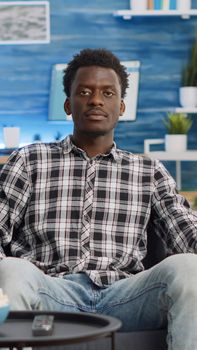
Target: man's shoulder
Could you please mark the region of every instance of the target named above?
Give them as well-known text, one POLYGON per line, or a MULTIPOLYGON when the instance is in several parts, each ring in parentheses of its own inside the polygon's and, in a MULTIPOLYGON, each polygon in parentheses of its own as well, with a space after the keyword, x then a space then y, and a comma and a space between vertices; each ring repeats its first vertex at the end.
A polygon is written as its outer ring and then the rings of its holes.
POLYGON ((59 141, 55 142, 37 142, 30 144, 29 144, 18 149, 19 154, 20 153, 31 152, 39 152, 39 151, 43 152, 60 148, 62 147, 62 141, 59 141))
POLYGON ((123 163, 133 163, 137 164, 137 163, 149 166, 155 166, 156 161, 148 156, 147 156, 144 154, 133 153, 125 150, 119 149, 117 148, 116 152, 117 152, 118 157, 122 164, 123 163))
POLYGON ((40 160, 57 156, 59 157, 62 153, 62 141, 58 141, 60 142, 47 142, 49 143, 41 142, 33 143, 22 147, 17 150, 16 153, 19 157, 21 157, 27 161, 35 161, 39 159, 40 160))

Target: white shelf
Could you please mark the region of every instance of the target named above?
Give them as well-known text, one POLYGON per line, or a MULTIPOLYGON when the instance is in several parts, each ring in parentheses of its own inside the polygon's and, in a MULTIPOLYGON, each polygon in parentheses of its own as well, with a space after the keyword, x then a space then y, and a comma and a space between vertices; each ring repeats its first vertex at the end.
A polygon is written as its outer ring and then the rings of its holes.
POLYGON ((158 159, 162 161, 175 161, 176 163, 176 182, 178 190, 181 190, 182 186, 181 171, 181 161, 197 161, 197 151, 195 150, 190 150, 192 151, 180 152, 176 152, 156 151, 150 151, 145 154, 147 155, 154 159, 158 159))
POLYGON ((148 139, 144 140, 144 153, 154 159, 158 159, 162 161, 175 161, 176 163, 176 180, 177 186, 179 190, 182 188, 181 179, 181 161, 197 161, 197 150, 189 150, 182 152, 176 152, 156 151, 151 151, 150 148, 151 145, 161 144, 165 144, 165 139, 148 139))
POLYGON ((126 20, 130 20, 132 17, 137 16, 161 16, 178 16, 182 18, 183 19, 189 19, 191 15, 192 16, 197 16, 197 9, 192 9, 185 12, 177 10, 151 10, 141 11, 123 10, 119 10, 114 12, 114 16, 117 17, 121 17, 126 20))
POLYGON ((178 107, 173 110, 177 113, 196 114, 197 114, 197 107, 192 107, 194 108, 190 107, 186 108, 180 107, 178 107))
POLYGON ((145 154, 149 155, 152 158, 161 160, 170 161, 197 161, 197 151, 195 150, 187 150, 189 151, 181 152, 175 152, 157 151, 150 151, 145 154))

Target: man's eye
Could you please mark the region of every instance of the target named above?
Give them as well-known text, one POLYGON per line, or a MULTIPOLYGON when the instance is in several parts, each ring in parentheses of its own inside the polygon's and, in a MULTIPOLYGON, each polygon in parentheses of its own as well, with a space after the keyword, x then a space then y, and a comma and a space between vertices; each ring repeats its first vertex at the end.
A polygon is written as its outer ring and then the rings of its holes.
POLYGON ((104 91, 104 96, 109 97, 111 97, 115 94, 111 91, 104 91))
POLYGON ((91 92, 87 90, 81 90, 80 93, 81 96, 89 96, 91 92))

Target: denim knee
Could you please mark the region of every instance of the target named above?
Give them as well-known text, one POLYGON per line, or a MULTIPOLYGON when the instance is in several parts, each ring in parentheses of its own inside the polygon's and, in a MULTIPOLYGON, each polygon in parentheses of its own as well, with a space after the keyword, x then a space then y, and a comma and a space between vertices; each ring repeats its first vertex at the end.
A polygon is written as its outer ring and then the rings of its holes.
POLYGON ((12 283, 12 287, 14 281, 20 282, 18 281, 23 281, 23 279, 28 279, 30 275, 34 271, 32 270, 37 269, 32 263, 24 259, 11 257, 6 257, 0 261, 0 284, 3 285, 8 283, 8 284, 12 283))
POLYGON ((36 276, 42 274, 42 272, 30 262, 24 259, 9 257, 0 260, 0 286, 3 290, 8 296, 12 310, 19 310, 32 309, 32 305, 36 304, 36 300, 34 300, 33 293, 36 288, 36 276))
POLYGON ((162 275, 166 283, 166 290, 162 299, 164 307, 167 309, 168 321, 168 341, 169 349, 194 349, 197 340, 196 333, 197 317, 196 313, 197 307, 197 255, 190 253, 186 253, 184 254, 180 254, 174 255, 166 259, 162 262, 160 264, 162 275))
POLYGON ((192 275, 196 275, 197 271, 197 255, 192 253, 180 253, 182 254, 177 254, 170 256, 164 260, 163 261, 162 263, 165 268, 169 269, 177 275, 177 274, 181 273, 182 277, 184 275, 186 275, 186 278, 189 273, 189 278, 192 273, 192 275))
POLYGON ((163 279, 167 282, 169 290, 173 291, 173 294, 185 294, 185 296, 189 297, 192 295, 197 299, 197 255, 192 253, 185 253, 183 254, 176 254, 169 257, 164 260, 161 264, 162 268, 161 267, 160 273, 162 272, 163 279))

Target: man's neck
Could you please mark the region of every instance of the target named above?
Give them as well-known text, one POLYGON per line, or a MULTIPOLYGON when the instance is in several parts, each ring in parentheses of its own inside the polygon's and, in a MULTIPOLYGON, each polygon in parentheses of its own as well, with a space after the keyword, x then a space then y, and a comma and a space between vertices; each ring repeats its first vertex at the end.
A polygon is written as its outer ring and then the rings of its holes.
POLYGON ((84 136, 83 139, 76 137, 78 136, 74 134, 72 137, 72 140, 75 145, 86 152, 87 156, 90 158, 92 158, 100 154, 108 154, 110 151, 113 145, 113 137, 109 137, 111 138, 105 136, 89 137, 84 136))

